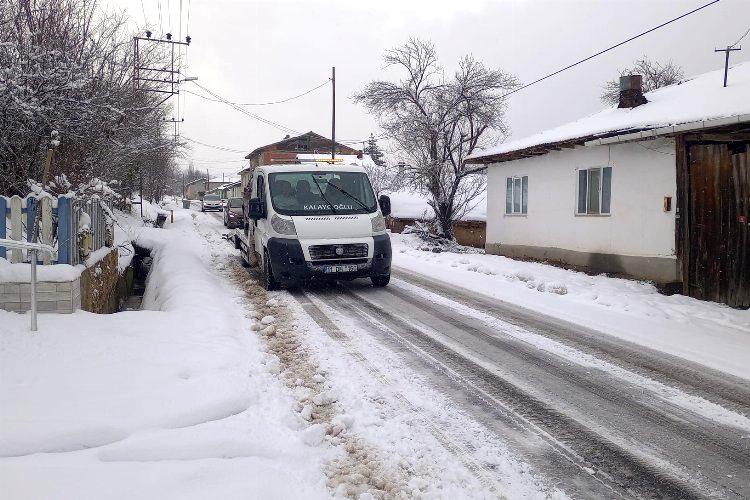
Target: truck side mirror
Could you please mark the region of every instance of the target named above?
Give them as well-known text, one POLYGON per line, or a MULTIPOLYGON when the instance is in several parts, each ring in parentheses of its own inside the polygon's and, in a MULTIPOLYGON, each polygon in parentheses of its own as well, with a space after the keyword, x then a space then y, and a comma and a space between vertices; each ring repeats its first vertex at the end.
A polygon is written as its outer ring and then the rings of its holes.
POLYGON ((389 216, 391 213, 391 201, 388 195, 381 195, 379 198, 379 203, 381 210, 382 215, 385 217, 389 216))
POLYGON ((248 218, 255 220, 262 219, 266 217, 266 208, 265 203, 258 198, 251 198, 248 203, 248 218))

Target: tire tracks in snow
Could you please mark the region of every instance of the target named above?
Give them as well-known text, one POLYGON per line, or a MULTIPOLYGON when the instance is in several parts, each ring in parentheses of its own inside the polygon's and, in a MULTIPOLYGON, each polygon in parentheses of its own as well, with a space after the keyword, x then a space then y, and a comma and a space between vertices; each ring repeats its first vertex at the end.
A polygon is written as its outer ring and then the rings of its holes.
MULTIPOLYGON (((428 416, 399 391, 393 391, 393 396, 407 410, 418 417, 419 421, 444 448, 453 455, 492 493, 503 499, 500 493, 501 489, 495 478, 495 473, 487 468, 474 458, 466 448, 453 440, 443 432, 433 423, 432 418, 428 416)), ((351 345, 351 339, 337 327, 333 320, 300 289, 289 291, 307 314, 317 323, 319 327, 333 339, 341 343, 348 355, 356 360, 382 385, 388 387, 393 385, 381 371, 351 345)))
POLYGON ((302 418, 311 424, 305 432, 313 445, 326 439, 334 446, 339 447, 344 451, 344 457, 333 459, 326 468, 327 486, 337 495, 356 498, 367 492, 374 498, 400 498, 410 493, 412 489, 408 485, 408 473, 401 467, 384 460, 379 450, 348 430, 346 422, 337 411, 336 399, 326 385, 326 373, 318 369, 311 352, 305 346, 293 324, 293 318, 287 307, 279 301, 280 293, 273 297, 261 287, 259 280, 251 277, 235 258, 229 261, 228 277, 245 293, 245 297, 253 307, 251 315, 254 321, 250 328, 257 332, 270 352, 279 360, 279 367, 270 366, 271 371, 279 374, 298 400, 297 410, 302 418), (263 318, 273 315, 274 321, 262 322, 263 318))
POLYGON ((615 364, 632 372, 661 382, 725 407, 733 411, 750 415, 750 384, 742 379, 672 355, 605 334, 510 303, 479 294, 460 286, 453 286, 402 268, 394 269, 394 275, 411 286, 484 313, 494 318, 511 324, 535 334, 546 337, 610 363, 615 364))
POLYGON ((705 426, 689 426, 680 414, 669 416, 674 408, 661 410, 650 405, 631 408, 634 401, 625 396, 624 388, 615 383, 611 387, 575 371, 569 363, 524 344, 507 340, 499 345, 492 345, 502 339, 471 327, 474 319, 444 305, 432 304, 419 297, 413 297, 397 289, 375 290, 353 286, 345 286, 351 300, 347 301, 335 296, 330 298, 336 308, 344 309, 349 314, 360 314, 388 327, 390 334, 403 340, 416 355, 428 357, 448 374, 463 380, 478 400, 489 401, 506 409, 532 425, 529 429, 542 436, 560 453, 583 468, 593 470, 593 475, 617 488, 612 493, 629 491, 631 495, 663 495, 680 498, 701 497, 713 489, 716 494, 743 497, 730 484, 737 479, 715 482, 724 465, 730 466, 725 477, 741 479, 743 466, 750 459, 742 444, 729 441, 727 431, 714 438, 705 426), (474 349, 484 344, 508 353, 541 370, 612 404, 628 415, 647 421, 652 432, 668 431, 668 435, 689 443, 700 443, 700 448, 710 456, 721 457, 717 464, 703 463, 715 469, 712 476, 688 473, 691 468, 671 466, 686 459, 694 465, 702 459, 691 454, 658 458, 639 445, 636 436, 621 435, 613 439, 603 437, 604 428, 593 421, 589 422, 548 405, 537 391, 529 392, 515 380, 517 373, 509 378, 504 368, 482 360, 483 350, 472 354, 472 348, 461 344, 460 336, 455 339, 449 334, 439 333, 441 324, 451 326, 453 332, 461 331, 464 337, 481 339, 474 349), (423 326, 415 312, 422 309, 431 319, 438 319, 439 323, 423 326))

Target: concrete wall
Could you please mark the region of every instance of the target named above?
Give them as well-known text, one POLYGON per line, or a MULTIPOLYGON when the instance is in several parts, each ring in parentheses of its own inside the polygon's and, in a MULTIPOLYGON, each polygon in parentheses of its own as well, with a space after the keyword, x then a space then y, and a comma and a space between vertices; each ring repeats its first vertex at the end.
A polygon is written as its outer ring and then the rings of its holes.
MULTIPOLYGON (((72 313, 79 309, 96 313, 110 313, 118 311, 119 301, 128 294, 132 286, 132 276, 120 276, 118 265, 118 249, 113 247, 107 255, 91 267, 84 270, 79 277, 72 281, 60 282, 41 281, 37 283, 38 312, 72 313)), ((31 283, 1 283, 0 288, 0 309, 23 313, 31 310, 31 283)))
MULTIPOLYGON (((79 279, 65 282, 37 282, 37 311, 42 312, 72 313, 81 307, 81 291, 79 279)), ((31 310, 31 283, 2 283, 0 287, 0 309, 15 312, 24 313, 31 310)))
POLYGON ((567 149, 540 156, 491 165, 488 171, 488 198, 487 251, 512 256, 555 261, 600 271, 621 273, 664 282, 679 280, 675 251, 675 237, 676 175, 674 139, 661 139, 656 141, 567 149), (576 215, 577 168, 612 166, 611 215, 576 215), (505 191, 507 176, 528 176, 528 213, 522 216, 505 214, 505 191), (664 196, 672 196, 672 211, 664 212, 663 207, 664 196))
POLYGON ((80 303, 83 310, 96 313, 112 313, 118 310, 120 296, 118 292, 118 281, 120 277, 118 265, 118 248, 113 248, 107 255, 91 267, 87 268, 81 273, 80 280, 81 298, 80 303))

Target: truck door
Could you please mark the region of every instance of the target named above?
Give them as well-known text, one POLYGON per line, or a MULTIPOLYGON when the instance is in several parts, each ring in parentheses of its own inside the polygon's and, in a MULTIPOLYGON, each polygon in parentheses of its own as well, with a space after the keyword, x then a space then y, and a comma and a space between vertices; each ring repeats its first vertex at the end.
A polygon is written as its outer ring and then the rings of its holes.
MULTIPOLYGON (((267 218, 256 220, 253 225, 253 231, 252 240, 258 256, 259 258, 259 262, 263 262, 264 236, 266 236, 267 218)), ((264 202, 267 208, 266 211, 268 214, 269 200, 266 194, 265 179, 261 173, 257 177, 255 187, 255 197, 264 202)))

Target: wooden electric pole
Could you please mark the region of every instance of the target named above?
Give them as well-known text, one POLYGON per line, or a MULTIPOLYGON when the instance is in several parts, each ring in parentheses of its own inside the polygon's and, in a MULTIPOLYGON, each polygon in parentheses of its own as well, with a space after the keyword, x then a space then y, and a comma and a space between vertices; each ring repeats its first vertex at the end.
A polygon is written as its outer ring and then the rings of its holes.
POLYGON ((729 62, 730 52, 737 51, 741 50, 741 47, 728 46, 727 48, 723 49, 715 49, 715 52, 725 52, 725 63, 724 80, 723 87, 727 87, 728 73, 728 68, 729 62))
POLYGON ((332 67, 332 122, 332 139, 331 158, 335 160, 335 151, 336 147, 335 134, 336 100, 335 83, 335 67, 332 67))

